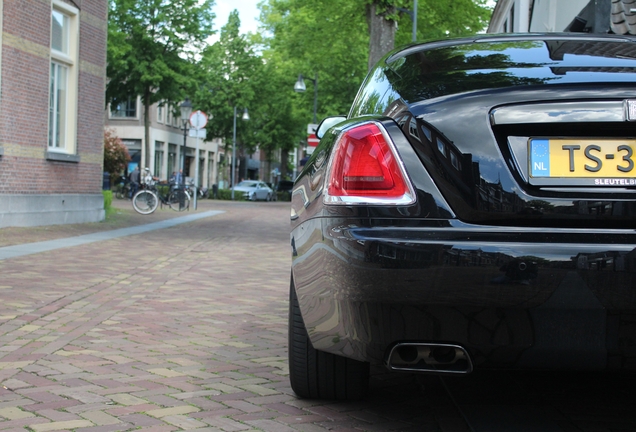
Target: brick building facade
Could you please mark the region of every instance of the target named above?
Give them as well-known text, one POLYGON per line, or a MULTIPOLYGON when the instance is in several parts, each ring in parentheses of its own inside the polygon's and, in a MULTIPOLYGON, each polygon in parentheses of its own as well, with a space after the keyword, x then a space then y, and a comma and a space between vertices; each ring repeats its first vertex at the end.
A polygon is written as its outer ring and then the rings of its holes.
POLYGON ((0 5, 0 90, 0 227, 92 222, 104 220, 102 185, 103 143, 108 0, 1 0, 0 5))

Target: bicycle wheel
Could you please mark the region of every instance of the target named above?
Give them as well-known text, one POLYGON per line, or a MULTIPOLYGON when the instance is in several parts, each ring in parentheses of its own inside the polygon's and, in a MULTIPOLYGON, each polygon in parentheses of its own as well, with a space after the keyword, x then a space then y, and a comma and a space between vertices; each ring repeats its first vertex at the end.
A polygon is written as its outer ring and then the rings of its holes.
POLYGON ((151 191, 147 190, 141 190, 135 194, 132 201, 134 209, 141 214, 149 214, 155 211, 158 206, 159 201, 157 196, 151 191))
POLYGON ((170 206, 170 208, 176 211, 183 211, 189 208, 190 198, 189 194, 182 190, 176 190, 170 193, 168 198, 168 202, 170 206))
POLYGON ((125 195, 124 188, 122 185, 117 185, 115 189, 115 197, 118 199, 124 199, 125 195))

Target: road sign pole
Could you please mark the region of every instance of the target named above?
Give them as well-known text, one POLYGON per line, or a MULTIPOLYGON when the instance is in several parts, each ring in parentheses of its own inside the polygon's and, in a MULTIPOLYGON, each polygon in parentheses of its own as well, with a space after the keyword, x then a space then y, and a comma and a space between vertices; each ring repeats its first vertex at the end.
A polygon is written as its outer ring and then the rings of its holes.
POLYGON ((199 140, 200 136, 199 131, 205 127, 207 123, 208 119, 207 115, 201 111, 199 109, 190 116, 190 122, 193 127, 197 130, 196 140, 195 155, 195 165, 194 192, 193 202, 195 211, 197 208, 197 198, 199 187, 199 167, 200 163, 199 150, 199 140))
POLYGON ((199 177, 199 167, 200 163, 199 150, 199 140, 200 142, 199 136, 197 136, 196 141, 196 149, 195 151, 196 157, 195 176, 195 183, 194 198, 194 210, 197 210, 197 199, 199 188, 199 183, 198 185, 199 177))

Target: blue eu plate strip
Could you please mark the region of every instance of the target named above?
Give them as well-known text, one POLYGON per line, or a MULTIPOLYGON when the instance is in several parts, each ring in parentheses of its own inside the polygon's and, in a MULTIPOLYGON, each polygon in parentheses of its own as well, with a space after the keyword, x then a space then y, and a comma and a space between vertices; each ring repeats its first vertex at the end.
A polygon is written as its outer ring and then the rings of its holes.
POLYGON ((530 153, 531 173, 532 177, 550 177, 549 139, 538 139, 536 140, 532 140, 530 144, 530 153))

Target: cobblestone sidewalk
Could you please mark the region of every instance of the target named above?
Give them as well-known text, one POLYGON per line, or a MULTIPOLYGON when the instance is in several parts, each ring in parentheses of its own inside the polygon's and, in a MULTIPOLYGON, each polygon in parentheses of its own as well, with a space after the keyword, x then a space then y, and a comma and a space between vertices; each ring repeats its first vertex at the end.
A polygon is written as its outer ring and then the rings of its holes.
POLYGON ((133 210, 131 201, 114 199, 112 205, 112 210, 107 216, 105 221, 96 223, 26 227, 16 227, 0 228, 0 247, 10 246, 18 244, 38 242, 82 235, 145 224, 178 217, 189 214, 206 211, 212 208, 223 208, 230 203, 214 200, 198 200, 197 210, 191 209, 185 212, 176 212, 167 208, 160 209, 149 215, 142 215, 133 210))

